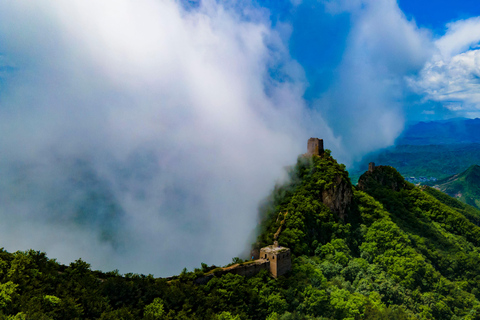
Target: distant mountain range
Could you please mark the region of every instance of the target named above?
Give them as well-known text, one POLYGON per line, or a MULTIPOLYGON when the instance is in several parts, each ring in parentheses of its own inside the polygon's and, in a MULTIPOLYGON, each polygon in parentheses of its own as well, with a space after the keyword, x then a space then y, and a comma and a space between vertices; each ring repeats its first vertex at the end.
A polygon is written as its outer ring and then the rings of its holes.
POLYGON ((396 141, 395 145, 432 145, 455 144, 463 144, 480 143, 480 118, 472 119, 456 118, 448 120, 427 122, 420 122, 409 126, 404 132, 396 141))
POLYGON ((383 149, 367 155, 349 170, 353 183, 367 167, 369 162, 374 162, 378 164, 394 166, 408 181, 415 183, 423 183, 431 181, 444 179, 464 171, 472 165, 480 164, 480 119, 471 119, 458 118, 448 120, 416 123, 409 126, 396 141, 395 146, 383 149))

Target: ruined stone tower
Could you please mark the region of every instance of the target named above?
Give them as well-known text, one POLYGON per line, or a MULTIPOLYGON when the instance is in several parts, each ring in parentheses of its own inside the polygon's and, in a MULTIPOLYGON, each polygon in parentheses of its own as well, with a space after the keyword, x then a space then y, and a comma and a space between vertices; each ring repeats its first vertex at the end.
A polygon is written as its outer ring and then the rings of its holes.
POLYGON ((307 149, 307 151, 306 155, 308 156, 317 155, 321 156, 324 152, 323 141, 323 139, 313 138, 313 137, 308 140, 307 149))
POLYGON ((375 164, 374 162, 370 162, 369 164, 369 168, 368 170, 369 172, 373 172, 375 168, 375 164))
POLYGON ((270 271, 273 277, 276 278, 288 272, 291 268, 291 255, 290 250, 291 249, 279 246, 277 241, 275 241, 274 244, 260 249, 260 259, 264 259, 269 261, 270 265, 270 271))

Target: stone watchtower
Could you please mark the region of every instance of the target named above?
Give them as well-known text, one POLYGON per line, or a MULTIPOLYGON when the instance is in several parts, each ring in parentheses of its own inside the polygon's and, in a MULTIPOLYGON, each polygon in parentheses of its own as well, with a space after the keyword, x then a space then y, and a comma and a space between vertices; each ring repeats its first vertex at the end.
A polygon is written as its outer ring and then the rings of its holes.
POLYGON ((291 268, 291 256, 290 249, 283 247, 279 246, 277 241, 274 241, 274 244, 260 249, 260 259, 264 259, 270 261, 270 271, 273 277, 276 278, 288 272, 291 268))
POLYGON ((370 162, 369 164, 369 168, 368 170, 369 172, 373 172, 375 168, 375 164, 374 162, 370 162))
POLYGON ((317 155, 319 156, 323 154, 324 153, 323 140, 324 139, 313 138, 311 138, 308 140, 307 151, 306 155, 308 156, 317 155))

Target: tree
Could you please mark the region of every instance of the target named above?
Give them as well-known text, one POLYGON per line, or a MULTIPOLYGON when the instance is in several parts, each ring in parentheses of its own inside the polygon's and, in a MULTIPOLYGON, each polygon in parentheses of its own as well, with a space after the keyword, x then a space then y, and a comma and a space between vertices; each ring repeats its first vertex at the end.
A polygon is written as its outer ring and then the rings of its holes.
POLYGON ((225 311, 221 313, 217 315, 216 315, 215 319, 218 320, 240 320, 240 317, 238 315, 234 316, 229 312, 225 311))
POLYGON ((145 319, 152 320, 156 320, 163 319, 164 315, 165 315, 164 304, 163 300, 159 298, 155 298, 153 302, 144 307, 144 315, 145 319))

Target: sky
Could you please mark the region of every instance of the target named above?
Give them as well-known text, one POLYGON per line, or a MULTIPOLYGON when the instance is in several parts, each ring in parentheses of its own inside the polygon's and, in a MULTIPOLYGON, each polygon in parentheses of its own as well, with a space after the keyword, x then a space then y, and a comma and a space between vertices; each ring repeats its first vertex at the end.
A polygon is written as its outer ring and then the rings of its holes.
POLYGON ((200 267, 201 263, 224 265, 248 251, 258 220, 257 206, 285 176, 285 170, 305 150, 308 137, 320 137, 336 159, 349 166, 365 154, 392 145, 407 123, 461 117, 474 118, 479 115, 480 43, 480 10, 474 1, 439 1, 375 0, 189 0, 74 0, 66 2, 48 0, 0 2, 0 220, 0 245, 9 251, 34 249, 67 264, 81 257, 96 269, 167 276, 200 267))

